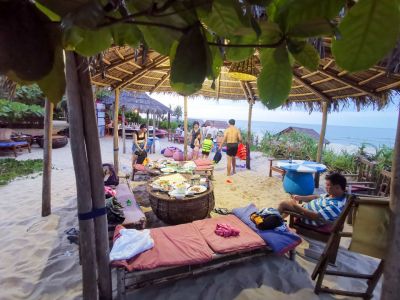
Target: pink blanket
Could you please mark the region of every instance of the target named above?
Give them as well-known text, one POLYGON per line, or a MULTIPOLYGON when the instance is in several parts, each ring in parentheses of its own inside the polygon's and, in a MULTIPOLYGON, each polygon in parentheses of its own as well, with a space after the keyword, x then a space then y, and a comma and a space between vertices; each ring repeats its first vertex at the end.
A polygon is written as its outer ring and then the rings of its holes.
POLYGON ((234 215, 228 215, 219 217, 196 221, 193 222, 194 226, 198 229, 205 240, 212 250, 217 253, 226 253, 244 250, 249 250, 262 247, 266 245, 262 238, 234 215), (214 232, 218 223, 225 223, 239 230, 240 232, 239 236, 226 237, 219 236, 214 232))
MULTIPOLYGON (((113 265, 125 267, 128 271, 137 270, 153 269, 160 267, 174 266, 196 264, 207 262, 211 260, 213 253, 204 240, 197 228, 192 223, 179 225, 159 228, 151 229, 151 235, 154 241, 154 247, 129 260, 113 262, 113 265)), ((115 237, 118 233, 120 227, 116 229, 115 237)))

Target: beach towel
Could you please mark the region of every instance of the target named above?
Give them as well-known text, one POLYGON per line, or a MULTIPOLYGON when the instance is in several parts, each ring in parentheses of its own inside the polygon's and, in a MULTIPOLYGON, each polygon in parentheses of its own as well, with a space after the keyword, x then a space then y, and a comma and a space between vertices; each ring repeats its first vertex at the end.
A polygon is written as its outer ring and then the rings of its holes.
MULTIPOLYGON (((179 266, 204 263, 212 260, 213 251, 210 249, 197 228, 191 223, 150 229, 150 234, 154 242, 154 247, 149 250, 144 252, 129 260, 121 260, 113 262, 113 266, 124 266, 128 271, 152 269, 160 267, 175 266, 179 266)), ((119 231, 123 226, 118 226, 113 236, 116 237, 119 231)))
POLYGON ((245 207, 233 209, 233 214, 236 216, 258 234, 274 252, 279 254, 283 254, 293 249, 300 244, 302 240, 298 235, 291 231, 287 227, 287 231, 275 230, 261 230, 257 228, 250 218, 251 214, 258 212, 257 208, 253 203, 245 207))
POLYGON ((250 228, 236 217, 234 214, 201 220, 193 221, 194 226, 198 229, 210 248, 216 253, 221 253, 221 254, 238 251, 245 251, 265 247, 265 243, 262 238, 258 235, 250 228), (221 224, 221 223, 229 225, 240 230, 240 234, 238 236, 226 238, 219 236, 214 232, 216 228, 217 224, 221 224))

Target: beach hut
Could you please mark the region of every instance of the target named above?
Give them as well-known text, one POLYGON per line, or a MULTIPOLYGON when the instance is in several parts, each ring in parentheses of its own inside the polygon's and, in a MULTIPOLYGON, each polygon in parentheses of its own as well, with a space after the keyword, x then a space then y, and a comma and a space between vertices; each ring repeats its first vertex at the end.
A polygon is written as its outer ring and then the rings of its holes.
MULTIPOLYGON (((317 141, 319 141, 320 137, 320 133, 319 135, 314 129, 299 127, 291 126, 281 131, 276 134, 278 136, 286 134, 293 132, 304 134, 308 136, 317 141)), ((324 138, 324 145, 326 145, 330 143, 327 139, 324 138)))
MULTIPOLYGON (((126 91, 119 92, 116 88, 114 96, 107 96, 102 99, 103 103, 114 106, 114 123, 113 125, 114 129, 118 128, 118 110, 120 107, 122 114, 122 125, 123 147, 123 153, 126 153, 125 136, 126 138, 125 129, 125 111, 130 110, 134 110, 140 113, 147 113, 147 127, 149 124, 149 114, 152 114, 153 124, 153 141, 155 141, 155 130, 156 116, 168 114, 169 117, 172 112, 168 107, 147 95, 147 94, 142 92, 126 91)), ((114 130, 114 166, 117 172, 119 171, 118 150, 118 130, 114 130)))

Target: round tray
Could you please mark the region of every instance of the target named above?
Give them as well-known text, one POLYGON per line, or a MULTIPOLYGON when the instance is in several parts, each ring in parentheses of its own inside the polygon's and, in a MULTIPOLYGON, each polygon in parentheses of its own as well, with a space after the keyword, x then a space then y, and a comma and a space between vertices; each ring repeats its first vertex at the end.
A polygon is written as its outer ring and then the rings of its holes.
POLYGON ((212 183, 210 181, 210 186, 208 190, 203 193, 181 199, 172 199, 167 193, 158 191, 153 191, 149 181, 147 185, 147 190, 149 194, 149 198, 152 209, 158 218, 168 224, 179 224, 186 223, 207 218, 215 205, 213 189, 212 183))

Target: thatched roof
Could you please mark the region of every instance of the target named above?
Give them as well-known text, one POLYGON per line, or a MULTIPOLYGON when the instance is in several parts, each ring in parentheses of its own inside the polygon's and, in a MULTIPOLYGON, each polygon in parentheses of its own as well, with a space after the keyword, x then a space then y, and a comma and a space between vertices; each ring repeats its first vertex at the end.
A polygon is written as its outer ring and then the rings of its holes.
MULTIPOLYGON (((301 133, 306 135, 317 141, 319 141, 320 135, 313 129, 298 127, 291 126, 281 131, 276 134, 277 136, 288 133, 293 132, 301 133)), ((324 144, 329 144, 330 142, 326 139, 324 139, 324 144)))
MULTIPOLYGON (((136 110, 141 113, 145 113, 150 112, 148 113, 162 114, 173 113, 168 107, 154 99, 150 97, 144 93, 128 91, 122 91, 120 94, 119 103, 119 107, 124 107, 128 110, 136 110)), ((115 95, 111 96, 107 96, 101 99, 104 104, 110 105, 114 104, 115 100, 115 95)))
POLYGON ((218 129, 225 129, 229 126, 228 125, 227 121, 210 120, 206 120, 204 124, 207 126, 213 126, 217 128, 218 129))
MULTIPOLYGON (((384 107, 391 99, 390 89, 400 91, 400 73, 388 75, 384 67, 377 66, 366 71, 349 74, 345 71, 341 71, 329 54, 320 60, 320 65, 317 71, 312 72, 301 66, 296 65, 292 68, 294 73, 292 88, 288 99, 284 105, 303 105, 310 111, 320 108, 322 99, 329 102, 328 110, 339 110, 342 105, 346 105, 353 100, 358 108, 367 105, 372 105, 378 109, 384 107)), ((154 93, 174 93, 169 83, 170 67, 169 58, 151 50, 147 50, 147 54, 142 56, 140 50, 127 47, 113 47, 104 53, 103 57, 92 69, 92 83, 99 86, 154 93)), ((244 82, 228 77, 229 64, 227 61, 222 68, 221 74, 215 83, 215 89, 211 88, 212 83, 209 79, 204 82, 203 87, 197 94, 216 99, 222 98, 236 100, 253 99, 258 100, 257 86, 255 81, 244 82)))

